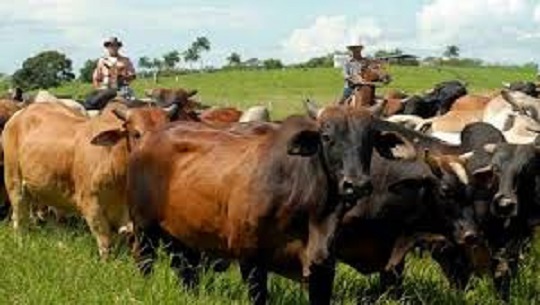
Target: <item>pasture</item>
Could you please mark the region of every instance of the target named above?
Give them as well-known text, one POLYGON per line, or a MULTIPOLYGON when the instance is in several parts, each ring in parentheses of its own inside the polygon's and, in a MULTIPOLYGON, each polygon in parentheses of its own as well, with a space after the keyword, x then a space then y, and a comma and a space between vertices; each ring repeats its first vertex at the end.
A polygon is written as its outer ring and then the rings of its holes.
MULTIPOLYGON (((237 267, 233 266, 228 272, 220 274, 207 272, 202 275, 201 285, 195 291, 187 291, 177 284, 176 277, 168 267, 168 260, 163 254, 154 275, 148 279, 143 279, 138 273, 126 249, 120 248, 116 250, 115 258, 105 262, 99 260, 95 243, 87 228, 80 224, 68 226, 50 223, 34 229, 21 240, 16 239, 8 223, 0 223, 0 304, 249 304, 246 287, 242 283, 237 267)), ((339 70, 329 69, 312 69, 314 70, 233 71, 186 75, 175 78, 162 79, 158 86, 167 87, 185 87, 199 90, 199 97, 203 103, 244 108, 250 105, 261 104, 270 106, 274 118, 281 118, 289 114, 303 112, 301 99, 312 98, 322 104, 336 100, 341 93, 342 83, 339 70)), ((482 278, 475 278, 464 293, 453 291, 437 266, 429 258, 410 254, 407 264, 403 298, 398 299, 385 295, 378 299, 372 299, 377 293, 377 277, 361 275, 344 266, 340 266, 334 289, 334 303, 339 304, 362 304, 375 301, 379 304, 499 304, 490 281, 482 278)), ((477 93, 496 92, 503 81, 532 79, 534 71, 515 68, 434 68, 391 67, 394 82, 388 88, 399 88, 411 93, 421 92, 439 81, 458 78, 468 82, 470 91, 477 93)), ((512 304, 540 304, 540 242, 536 241, 531 250, 531 254, 521 264, 521 272, 512 285, 512 304)), ((272 275, 270 285, 271 304, 307 304, 307 297, 298 284, 272 275)), ((82 97, 90 90, 89 85, 74 83, 52 91, 58 94, 82 97)), ((156 86, 149 80, 143 79, 136 82, 134 87, 140 97, 144 89, 156 86)))

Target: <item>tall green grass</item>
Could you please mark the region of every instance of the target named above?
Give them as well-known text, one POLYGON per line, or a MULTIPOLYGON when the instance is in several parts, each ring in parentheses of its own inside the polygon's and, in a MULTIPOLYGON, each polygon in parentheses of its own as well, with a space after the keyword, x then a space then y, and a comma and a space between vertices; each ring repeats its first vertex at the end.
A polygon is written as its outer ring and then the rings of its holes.
MULTIPOLYGON (((99 260, 95 242, 84 225, 68 227, 52 223, 41 227, 35 227, 20 242, 7 223, 0 223, 0 304, 217 304, 248 304, 247 290, 243 284, 236 266, 222 274, 202 273, 201 285, 193 291, 188 291, 178 284, 175 276, 168 266, 168 258, 162 253, 155 272, 148 280, 140 276, 126 250, 120 247, 115 258, 105 262, 99 260)), ((329 102, 339 97, 342 86, 339 70, 331 69, 260 71, 232 71, 207 74, 196 74, 181 76, 177 81, 173 78, 163 79, 159 86, 196 88, 200 90, 199 98, 206 103, 218 105, 230 105, 243 108, 257 104, 269 105, 277 118, 302 110, 300 100, 310 97, 322 102, 329 102)), ((370 302, 386 304, 500 304, 489 279, 475 278, 465 292, 452 291, 437 265, 427 258, 410 256, 407 263, 403 297, 397 300, 387 295, 377 296, 377 277, 361 275, 346 266, 340 265, 335 285, 334 296, 336 304, 364 304, 370 302)), ((445 68, 441 70, 428 68, 392 67, 394 81, 391 86, 413 93, 423 91, 437 82, 458 77, 469 83, 469 88, 474 92, 483 92, 499 88, 502 81, 532 79, 533 71, 518 69, 490 68, 445 68)), ((521 265, 521 272, 512 285, 512 304, 540 304, 540 243, 536 242, 530 255, 521 265)), ((271 304, 307 304, 306 294, 298 284, 273 275, 270 282, 271 304)), ((73 83, 53 91, 60 94, 83 96, 92 89, 87 85, 73 83)), ((140 95, 144 89, 155 87, 151 80, 139 80, 133 85, 140 95)))
MULTIPOLYGON (((146 280, 138 273, 125 248, 118 249, 116 257, 105 262, 99 259, 94 240, 83 225, 75 228, 50 224, 32 230, 23 240, 17 239, 6 223, 1 223, 0 228, 0 304, 191 304, 249 304, 247 293, 236 266, 232 266, 227 273, 201 273, 201 285, 191 292, 178 284, 175 274, 168 267, 169 259, 162 252, 154 274, 146 280)), ((438 266, 426 257, 410 256, 407 263, 404 294, 399 300, 387 295, 377 296, 378 281, 376 276, 364 276, 343 265, 339 267, 334 290, 334 300, 336 304, 354 304, 368 302, 381 304, 499 304, 489 279, 475 278, 465 292, 453 291, 442 275, 438 266)), ((512 285, 512 304, 540 304, 540 272, 538 263, 540 259, 540 245, 536 244, 531 254, 521 265, 521 272, 512 285)), ((269 284, 272 304, 307 304, 307 296, 299 284, 273 275, 269 284)))

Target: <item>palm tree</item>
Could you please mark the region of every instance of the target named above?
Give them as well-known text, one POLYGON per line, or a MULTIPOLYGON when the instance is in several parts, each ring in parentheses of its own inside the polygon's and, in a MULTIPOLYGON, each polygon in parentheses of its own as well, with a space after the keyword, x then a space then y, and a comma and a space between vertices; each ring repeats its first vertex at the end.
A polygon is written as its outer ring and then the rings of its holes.
MULTIPOLYGON (((200 61, 202 57, 201 55, 202 51, 207 52, 211 50, 211 45, 209 39, 203 36, 201 37, 197 37, 191 46, 193 57, 197 57, 197 59, 192 61, 195 62, 200 61), (194 55, 196 52, 197 56, 194 55)), ((204 64, 201 60, 201 69, 204 65, 204 64)))
POLYGON ((460 50, 458 46, 454 45, 448 45, 446 49, 443 54, 443 56, 450 58, 458 58, 460 54, 460 50))
POLYGON ((210 51, 211 47, 210 41, 206 37, 202 36, 203 37, 197 37, 193 45, 199 51, 210 51))
POLYGON ((181 54, 177 51, 172 51, 168 53, 167 52, 164 56, 163 54, 163 64, 165 68, 169 70, 173 70, 180 61, 181 60, 180 55, 181 54))
POLYGON ((198 61, 201 57, 198 49, 193 45, 185 51, 183 53, 183 57, 185 62, 188 63, 194 63, 198 61))
POLYGON ((233 52, 227 57, 227 61, 229 66, 233 66, 235 67, 240 66, 242 62, 239 54, 235 52, 233 52))

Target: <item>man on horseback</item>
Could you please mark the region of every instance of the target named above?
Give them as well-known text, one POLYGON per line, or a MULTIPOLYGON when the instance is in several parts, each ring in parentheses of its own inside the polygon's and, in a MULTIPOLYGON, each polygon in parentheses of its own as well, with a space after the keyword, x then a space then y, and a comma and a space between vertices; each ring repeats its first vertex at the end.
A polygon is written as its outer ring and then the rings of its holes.
POLYGON ((128 86, 136 77, 136 73, 133 65, 129 58, 124 56, 119 53, 120 48, 124 45, 115 36, 105 41, 103 45, 107 51, 107 55, 99 59, 98 63, 93 75, 93 84, 96 90, 113 90, 117 91, 118 95, 128 100, 131 100, 135 98, 133 90, 128 86))
POLYGON ((340 102, 341 105, 354 93, 354 87, 362 82, 361 73, 367 63, 367 59, 363 57, 362 50, 363 52, 364 47, 361 43, 348 45, 347 48, 351 53, 351 58, 345 63, 344 68, 344 74, 345 84, 342 98, 340 102))

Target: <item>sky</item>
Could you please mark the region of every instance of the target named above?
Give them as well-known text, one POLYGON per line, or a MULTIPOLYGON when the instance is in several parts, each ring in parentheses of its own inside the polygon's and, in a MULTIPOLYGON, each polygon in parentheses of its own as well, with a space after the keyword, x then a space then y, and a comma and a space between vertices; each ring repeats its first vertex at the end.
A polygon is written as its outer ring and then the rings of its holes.
POLYGON ((398 48, 421 56, 440 55, 448 44, 458 45, 462 51, 462 56, 482 58, 491 62, 513 63, 540 62, 540 0, 277 0, 44 0, 1 0, 0 5, 0 72, 13 73, 25 59, 41 51, 54 49, 66 53, 73 61, 76 68, 81 66, 86 59, 99 57, 103 54, 102 41, 109 36, 117 36, 125 42, 123 52, 135 61, 142 56, 158 57, 170 50, 185 50, 197 36, 207 36, 212 44, 212 51, 203 56, 207 65, 222 65, 230 52, 237 52, 244 58, 279 58, 286 62, 297 62, 345 48, 347 44, 360 41, 366 45, 368 53, 380 49, 398 48))

